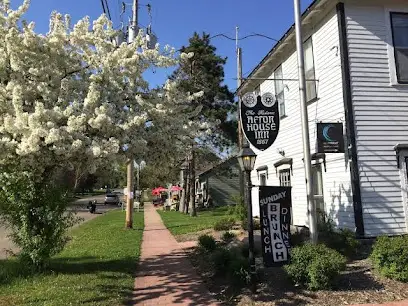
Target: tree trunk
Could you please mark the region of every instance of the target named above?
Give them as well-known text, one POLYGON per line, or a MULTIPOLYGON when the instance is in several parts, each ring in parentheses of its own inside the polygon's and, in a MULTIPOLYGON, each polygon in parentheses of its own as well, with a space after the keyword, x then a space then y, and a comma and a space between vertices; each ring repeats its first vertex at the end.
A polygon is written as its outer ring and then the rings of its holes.
POLYGON ((192 149, 191 156, 191 167, 190 171, 191 177, 191 185, 190 189, 191 189, 190 193, 191 211, 191 216, 193 217, 197 216, 196 209, 195 199, 196 197, 196 190, 195 185, 196 187, 195 172, 195 158, 194 149, 192 149))
POLYGON ((186 191, 185 195, 184 204, 184 213, 188 214, 189 210, 190 194, 190 183, 191 185, 190 170, 191 164, 192 163, 188 162, 188 168, 186 172, 186 186, 185 191, 186 191))

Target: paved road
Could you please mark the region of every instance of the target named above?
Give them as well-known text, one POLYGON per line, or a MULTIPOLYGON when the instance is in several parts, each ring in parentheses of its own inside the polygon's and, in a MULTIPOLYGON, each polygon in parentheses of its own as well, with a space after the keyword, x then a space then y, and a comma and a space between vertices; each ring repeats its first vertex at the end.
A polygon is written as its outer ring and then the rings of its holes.
MULTIPOLYGON (((81 223, 92 219, 110 210, 117 209, 119 206, 109 205, 104 206, 104 195, 94 196, 86 197, 82 199, 79 199, 72 203, 71 208, 76 212, 79 217, 83 218, 83 221, 81 223), (92 200, 97 200, 96 214, 91 214, 86 207, 89 201, 94 201, 92 200)), ((7 237, 8 233, 6 228, 0 223, 0 259, 7 258, 7 250, 10 250, 14 252, 18 250, 13 244, 7 237)), ((75 225, 78 226, 79 224, 75 225)))

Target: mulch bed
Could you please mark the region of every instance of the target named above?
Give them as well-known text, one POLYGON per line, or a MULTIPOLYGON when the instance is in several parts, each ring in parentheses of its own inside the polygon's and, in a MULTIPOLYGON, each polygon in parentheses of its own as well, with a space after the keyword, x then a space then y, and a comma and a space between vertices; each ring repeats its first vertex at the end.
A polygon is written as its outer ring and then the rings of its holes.
MULTIPOLYGON (((258 291, 256 295, 252 295, 247 289, 242 289, 238 291, 234 291, 225 279, 214 277, 208 262, 194 248, 188 251, 189 256, 193 265, 206 284, 210 291, 225 305, 236 305, 240 306, 259 305, 265 306, 274 305, 342 305, 378 303, 382 303, 408 299, 408 283, 403 283, 381 277, 374 272, 371 264, 367 256, 369 253, 367 246, 357 259, 350 261, 347 265, 346 271, 339 277, 336 288, 331 291, 311 291, 302 289, 291 284, 282 268, 263 268, 262 273, 261 280, 258 286, 258 291)), ((261 264, 261 258, 256 260, 261 264)))

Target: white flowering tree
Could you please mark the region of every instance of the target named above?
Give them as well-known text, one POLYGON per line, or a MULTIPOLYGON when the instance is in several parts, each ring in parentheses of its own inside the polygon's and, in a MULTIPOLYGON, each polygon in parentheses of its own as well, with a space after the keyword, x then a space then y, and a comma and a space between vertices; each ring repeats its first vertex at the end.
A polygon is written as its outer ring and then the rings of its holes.
POLYGON ((8 0, 0 0, 0 164, 2 171, 0 181, 4 183, 0 197, 0 215, 12 226, 14 238, 32 262, 41 262, 59 250, 64 243, 54 243, 57 247, 39 254, 32 251, 51 246, 44 246, 49 239, 41 228, 57 226, 47 219, 56 210, 61 222, 68 226, 62 217, 63 209, 55 209, 60 198, 53 199, 54 203, 48 203, 43 190, 57 188, 52 180, 54 171, 63 167, 81 167, 90 172, 101 162, 141 157, 149 162, 148 144, 159 144, 158 149, 173 153, 175 144, 179 145, 196 137, 206 125, 192 122, 192 114, 185 113, 190 101, 199 95, 179 92, 176 80, 169 81, 159 90, 149 90, 148 82, 142 76, 151 67, 170 67, 193 54, 184 54, 178 59, 173 49, 167 48, 160 50, 159 46, 152 50, 147 49, 143 35, 139 35, 132 44, 123 43, 117 46, 114 39, 116 34, 110 21, 103 15, 92 24, 87 16, 71 27, 70 17, 55 13, 51 15, 49 31, 45 36, 34 32, 34 23, 26 23, 22 17, 30 5, 27 0, 16 10, 11 10, 8 0), (29 185, 32 196, 18 196, 20 212, 10 217, 8 210, 13 209, 14 195, 24 189, 24 184, 29 185))

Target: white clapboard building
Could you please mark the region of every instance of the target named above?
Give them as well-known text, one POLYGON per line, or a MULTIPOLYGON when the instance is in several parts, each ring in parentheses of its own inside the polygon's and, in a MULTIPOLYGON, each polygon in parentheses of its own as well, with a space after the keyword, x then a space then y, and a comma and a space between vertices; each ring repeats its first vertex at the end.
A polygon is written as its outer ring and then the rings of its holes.
MULTIPOLYGON (((330 215, 339 227, 352 229, 361 237, 402 234, 408 232, 407 184, 408 152, 408 1, 404 0, 315 0, 302 16, 306 75, 307 81, 308 110, 313 171, 313 192, 318 209, 330 215), (317 126, 319 122, 343 123, 345 153, 318 153, 316 148, 317 126)), ((278 100, 281 120, 279 134, 274 144, 264 151, 254 150, 257 155, 255 169, 251 175, 253 185, 292 186, 293 208, 292 225, 308 226, 305 176, 304 172, 295 34, 292 26, 244 81, 237 92, 241 96, 248 92, 273 93, 278 100)), ((253 210, 255 216, 259 216, 258 188, 253 188, 253 210)))

